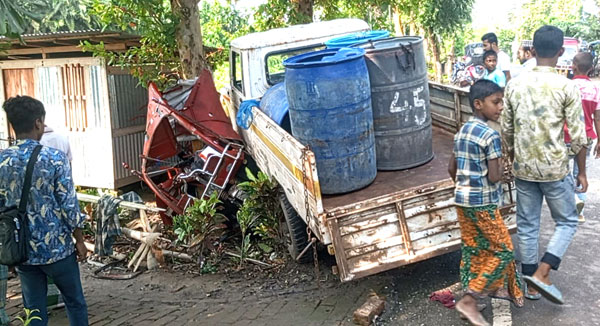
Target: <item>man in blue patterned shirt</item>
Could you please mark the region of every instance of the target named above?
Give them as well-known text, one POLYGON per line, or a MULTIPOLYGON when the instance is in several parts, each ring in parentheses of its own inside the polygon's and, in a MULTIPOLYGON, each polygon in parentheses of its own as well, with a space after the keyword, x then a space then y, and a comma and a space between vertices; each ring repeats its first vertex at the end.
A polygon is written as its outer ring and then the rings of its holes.
MULTIPOLYGON (((85 217, 80 212, 72 178, 69 161, 63 152, 43 146, 35 164, 27 210, 30 234, 29 260, 16 268, 20 277, 24 306, 30 309, 39 309, 42 320, 32 322, 30 326, 47 325, 48 321, 46 306, 47 277, 51 277, 62 293, 71 325, 88 326, 87 309, 80 278, 79 268, 76 258, 84 259, 87 253, 84 243, 82 231, 85 217)), ((3 105, 8 120, 16 133, 17 143, 0 153, 0 206, 18 206, 25 176, 26 165, 33 150, 39 143, 44 131, 45 111, 42 102, 27 96, 19 96, 8 99, 3 105)))

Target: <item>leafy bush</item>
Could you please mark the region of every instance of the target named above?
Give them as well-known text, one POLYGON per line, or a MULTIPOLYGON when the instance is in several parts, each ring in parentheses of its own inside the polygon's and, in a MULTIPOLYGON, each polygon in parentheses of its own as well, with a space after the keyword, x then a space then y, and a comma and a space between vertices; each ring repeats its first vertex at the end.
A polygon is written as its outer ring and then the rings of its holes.
POLYGON ((246 205, 246 200, 244 204, 238 211, 236 217, 238 221, 241 233, 241 241, 240 246, 237 247, 240 256, 239 259, 239 268, 243 267, 246 258, 247 258, 253 253, 251 240, 250 236, 251 236, 250 232, 255 226, 257 222, 258 218, 254 211, 250 205, 246 205))
POLYGON ((199 199, 195 201, 188 207, 183 215, 178 215, 173 218, 173 226, 174 232, 177 236, 177 243, 181 243, 187 246, 192 254, 196 254, 203 255, 206 248, 211 250, 212 242, 220 236, 222 231, 225 227, 224 223, 226 219, 224 215, 218 212, 220 201, 215 191, 208 199, 199 199))
POLYGON ((260 171, 256 176, 246 167, 246 173, 249 180, 238 185, 248 196, 244 201, 243 207, 239 210, 244 214, 255 216, 256 220, 252 227, 252 233, 260 238, 259 248, 264 252, 268 253, 272 251, 274 247, 281 243, 282 238, 279 228, 279 222, 283 216, 278 197, 280 189, 276 181, 270 179, 267 175, 260 171))

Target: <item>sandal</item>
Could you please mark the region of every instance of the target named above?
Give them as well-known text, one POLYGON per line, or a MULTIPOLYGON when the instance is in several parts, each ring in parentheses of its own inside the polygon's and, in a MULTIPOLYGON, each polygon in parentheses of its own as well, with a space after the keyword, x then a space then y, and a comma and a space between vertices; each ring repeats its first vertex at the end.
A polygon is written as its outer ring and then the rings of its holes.
POLYGON ((539 293, 533 294, 529 293, 527 283, 525 282, 523 282, 523 289, 524 297, 530 300, 540 300, 542 296, 541 293, 537 292, 539 293))
POLYGON ((547 299, 554 303, 563 304, 564 302, 562 294, 558 288, 554 285, 548 285, 544 283, 532 276, 525 276, 523 277, 527 284, 539 292, 543 296, 547 299))

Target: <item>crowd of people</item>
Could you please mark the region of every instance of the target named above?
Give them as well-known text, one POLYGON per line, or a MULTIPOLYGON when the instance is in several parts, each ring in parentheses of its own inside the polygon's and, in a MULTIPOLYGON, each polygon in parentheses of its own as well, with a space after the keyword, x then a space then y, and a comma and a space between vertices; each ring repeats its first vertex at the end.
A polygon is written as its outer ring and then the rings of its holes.
MULTIPOLYGON (((448 169, 456 184, 455 199, 462 238, 460 276, 464 294, 455 309, 473 325, 490 325, 478 309, 478 300, 488 296, 510 300, 517 308, 525 305, 525 299, 538 300, 544 297, 554 303, 563 304, 564 300, 561 290, 550 280, 551 271, 557 271, 577 229, 578 223, 584 222, 583 206, 588 185, 586 173, 586 161, 600 125, 600 117, 596 113, 600 108, 600 89, 587 77, 593 65, 590 53, 578 53, 573 60, 574 79, 570 80, 556 71, 555 67, 563 51, 564 32, 555 26, 543 26, 536 31, 532 41, 524 41, 519 51, 520 69, 512 71, 505 63, 505 55, 497 47, 497 39, 491 32, 482 37, 485 49, 484 62, 488 74, 483 79, 473 83, 470 89, 469 98, 474 115, 455 135, 453 152, 448 169), (517 235, 521 269, 519 273, 512 241, 498 208, 502 203, 503 160, 511 162, 516 185, 517 235), (545 198, 556 228, 540 260, 539 254, 539 241, 541 208, 545 198), (501 122, 501 134, 487 125, 489 120, 501 122)), ((600 158, 600 149, 597 144, 593 154, 600 158)))

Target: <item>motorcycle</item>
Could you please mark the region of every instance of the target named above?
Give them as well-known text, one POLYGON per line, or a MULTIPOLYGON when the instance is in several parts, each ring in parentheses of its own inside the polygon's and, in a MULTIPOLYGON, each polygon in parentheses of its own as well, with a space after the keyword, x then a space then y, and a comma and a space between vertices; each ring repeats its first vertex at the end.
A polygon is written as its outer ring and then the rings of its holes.
POLYGON ((473 64, 470 57, 464 57, 462 61, 458 61, 454 63, 453 67, 453 71, 451 77, 451 82, 456 85, 463 87, 470 85, 485 76, 485 67, 481 65, 477 64, 473 64))

